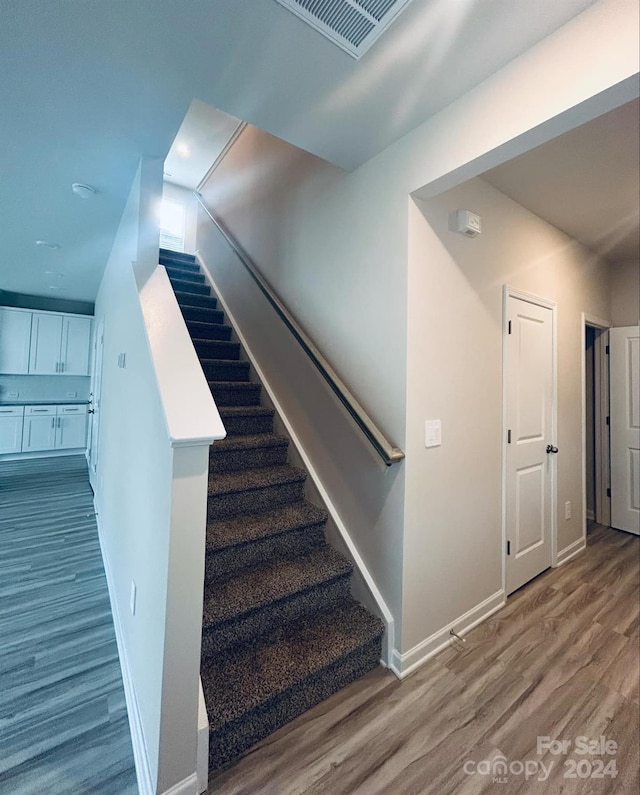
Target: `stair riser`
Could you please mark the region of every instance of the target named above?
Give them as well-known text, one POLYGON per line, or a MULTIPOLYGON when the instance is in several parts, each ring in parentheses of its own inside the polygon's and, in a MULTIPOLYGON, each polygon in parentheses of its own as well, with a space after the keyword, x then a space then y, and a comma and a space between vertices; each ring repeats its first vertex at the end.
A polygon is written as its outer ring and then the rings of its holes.
POLYGON ((202 360, 201 364, 207 380, 212 382, 221 381, 248 382, 250 377, 248 363, 231 361, 227 362, 213 363, 202 360))
POLYGON ((176 274, 184 274, 188 275, 201 273, 199 265, 195 263, 188 263, 161 257, 158 262, 166 268, 176 272, 176 274))
MULTIPOLYGON (((184 292, 181 287, 177 287, 173 284, 177 299, 181 308, 188 307, 198 307, 213 310, 217 308, 217 298, 207 295, 201 295, 189 292, 184 292)), ((218 309, 220 320, 214 322, 222 322, 223 314, 218 309)), ((211 313, 208 313, 206 317, 211 320, 211 313)))
POLYGON ((236 471, 242 469, 249 469, 260 468, 273 465, 287 464, 288 445, 275 446, 253 449, 242 449, 230 451, 216 452, 215 442, 211 449, 209 460, 209 473, 236 471))
POLYGON ((197 354, 200 358, 223 359, 233 361, 238 361, 240 354, 240 345, 236 343, 227 342, 215 340, 202 340, 196 339, 193 344, 197 354))
POLYGON ((172 281, 175 279, 200 284, 205 284, 205 275, 196 271, 186 270, 168 265, 165 265, 166 271, 172 281))
POLYGON ((189 259, 183 259, 173 256, 168 257, 161 254, 157 261, 166 267, 175 268, 182 270, 186 273, 190 273, 194 271, 197 273, 201 268, 193 258, 189 259))
POLYGON ((235 389, 231 387, 213 384, 209 385, 213 396, 217 406, 221 407, 226 406, 256 406, 260 404, 261 394, 261 386, 257 384, 238 382, 238 388, 235 389))
MULTIPOLYGON (((214 326, 219 326, 225 329, 230 328, 222 325, 224 321, 224 315, 222 311, 215 309, 215 307, 209 308, 181 305, 180 308, 186 323, 196 323, 195 328, 214 326)), ((215 299, 210 300, 215 301, 215 299)))
POLYGON ((197 265, 196 259, 195 255, 183 252, 174 251, 169 249, 160 248, 159 256, 161 260, 166 259, 192 265, 197 265))
POLYGON ((322 671, 284 691, 266 705, 262 705, 216 731, 211 731, 209 738, 209 771, 217 770, 234 761, 246 750, 304 712, 327 698, 351 682, 377 667, 380 659, 381 640, 377 638, 322 671))
POLYGON ((223 582, 244 569, 274 560, 292 559, 300 555, 306 554, 323 545, 325 540, 324 531, 325 525, 323 523, 297 529, 274 536, 227 548, 207 555, 205 564, 206 578, 209 582, 223 582))
POLYGON ((228 436, 235 435, 246 435, 262 433, 270 433, 273 429, 273 416, 259 415, 254 417, 221 417, 228 436))
POLYGON ((192 339, 214 340, 229 341, 231 338, 232 329, 228 326, 213 322, 195 322, 185 317, 186 322, 189 333, 192 339))
POLYGON ((350 582, 350 573, 333 581, 319 585, 280 601, 270 603, 246 616, 214 627, 203 628, 202 645, 202 655, 206 657, 224 652, 230 648, 258 642, 267 636, 271 637, 292 623, 297 623, 308 617, 334 609, 349 596, 350 582))
POLYGON ((238 515, 242 513, 252 513, 272 508, 284 504, 295 502, 303 498, 304 488, 304 480, 299 482, 287 483, 241 492, 211 496, 208 499, 208 510, 207 514, 209 520, 221 519, 238 515))
POLYGON ((185 293, 203 295, 209 297, 210 295, 210 289, 209 285, 195 282, 187 281, 170 276, 169 275, 170 280, 176 291, 185 293))

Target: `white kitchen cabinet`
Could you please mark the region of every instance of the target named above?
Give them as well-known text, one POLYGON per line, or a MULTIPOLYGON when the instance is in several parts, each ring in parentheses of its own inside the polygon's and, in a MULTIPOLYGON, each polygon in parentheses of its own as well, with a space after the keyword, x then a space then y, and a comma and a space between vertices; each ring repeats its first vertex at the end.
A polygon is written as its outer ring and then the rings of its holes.
POLYGON ((57 450, 74 450, 86 448, 87 440, 87 404, 49 404, 47 405, 7 406, 0 405, 0 455, 20 453, 40 453, 57 450))
POLYGON ((65 375, 89 375, 89 359, 91 328, 91 317, 63 316, 60 360, 61 366, 61 373, 65 375))
POLYGON ((22 452, 39 452, 51 450, 55 448, 57 418, 57 408, 54 404, 49 406, 26 406, 25 411, 22 441, 22 452))
POLYGON ((0 307, 0 374, 28 374, 31 331, 31 312, 7 307, 0 307))
POLYGON ((82 448, 86 447, 87 429, 87 421, 86 406, 74 407, 79 410, 76 414, 62 411, 65 407, 59 407, 59 411, 56 422, 55 449, 67 449, 82 448))
POLYGON ((89 375, 89 361, 91 318, 87 317, 65 315, 45 312, 32 312, 29 373, 37 375, 59 374, 68 375, 89 375))
POLYGON ((7 454, 20 453, 22 448, 23 418, 23 407, 6 407, 0 406, 0 454, 7 454))

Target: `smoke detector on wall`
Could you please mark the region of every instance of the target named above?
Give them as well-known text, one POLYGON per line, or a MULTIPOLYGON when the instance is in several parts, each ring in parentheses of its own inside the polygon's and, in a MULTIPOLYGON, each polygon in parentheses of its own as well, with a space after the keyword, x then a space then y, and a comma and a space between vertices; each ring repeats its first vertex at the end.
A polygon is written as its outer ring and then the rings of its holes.
POLYGON ((371 46, 411 0, 275 0, 280 4, 295 14, 356 59, 360 58, 371 46))
POLYGON ((450 215, 450 230, 464 235, 467 237, 474 238, 481 234, 481 217, 469 210, 457 210, 450 215))

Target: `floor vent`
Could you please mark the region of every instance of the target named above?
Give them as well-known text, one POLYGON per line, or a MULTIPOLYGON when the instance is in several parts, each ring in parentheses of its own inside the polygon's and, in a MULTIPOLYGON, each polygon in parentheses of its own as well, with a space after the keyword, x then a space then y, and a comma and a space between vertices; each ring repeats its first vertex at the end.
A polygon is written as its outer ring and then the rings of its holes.
POLYGON ((281 5, 290 10, 356 59, 362 56, 411 0, 275 0, 281 5))

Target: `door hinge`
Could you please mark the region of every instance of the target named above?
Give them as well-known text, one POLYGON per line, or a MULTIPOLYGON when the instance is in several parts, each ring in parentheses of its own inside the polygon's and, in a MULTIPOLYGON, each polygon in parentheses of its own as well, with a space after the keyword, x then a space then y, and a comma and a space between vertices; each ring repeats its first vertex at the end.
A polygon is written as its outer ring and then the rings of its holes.
POLYGON ((511 552, 511 544, 509 540, 507 542, 507 555, 510 556, 511 552))
POLYGON ((610 416, 607 416, 606 419, 606 425, 610 425, 610 416))
POLYGON ((510 319, 508 322, 508 334, 511 335, 512 331, 512 322, 510 319))
POLYGON ((511 432, 510 428, 507 432, 507 443, 510 444, 511 444, 511 432))
POLYGON ((608 487, 606 490, 606 496, 610 498, 611 496, 611 489, 608 487))
POLYGON ((609 345, 606 345, 605 348, 605 354, 607 354, 608 355, 610 351, 609 349, 609 345))

